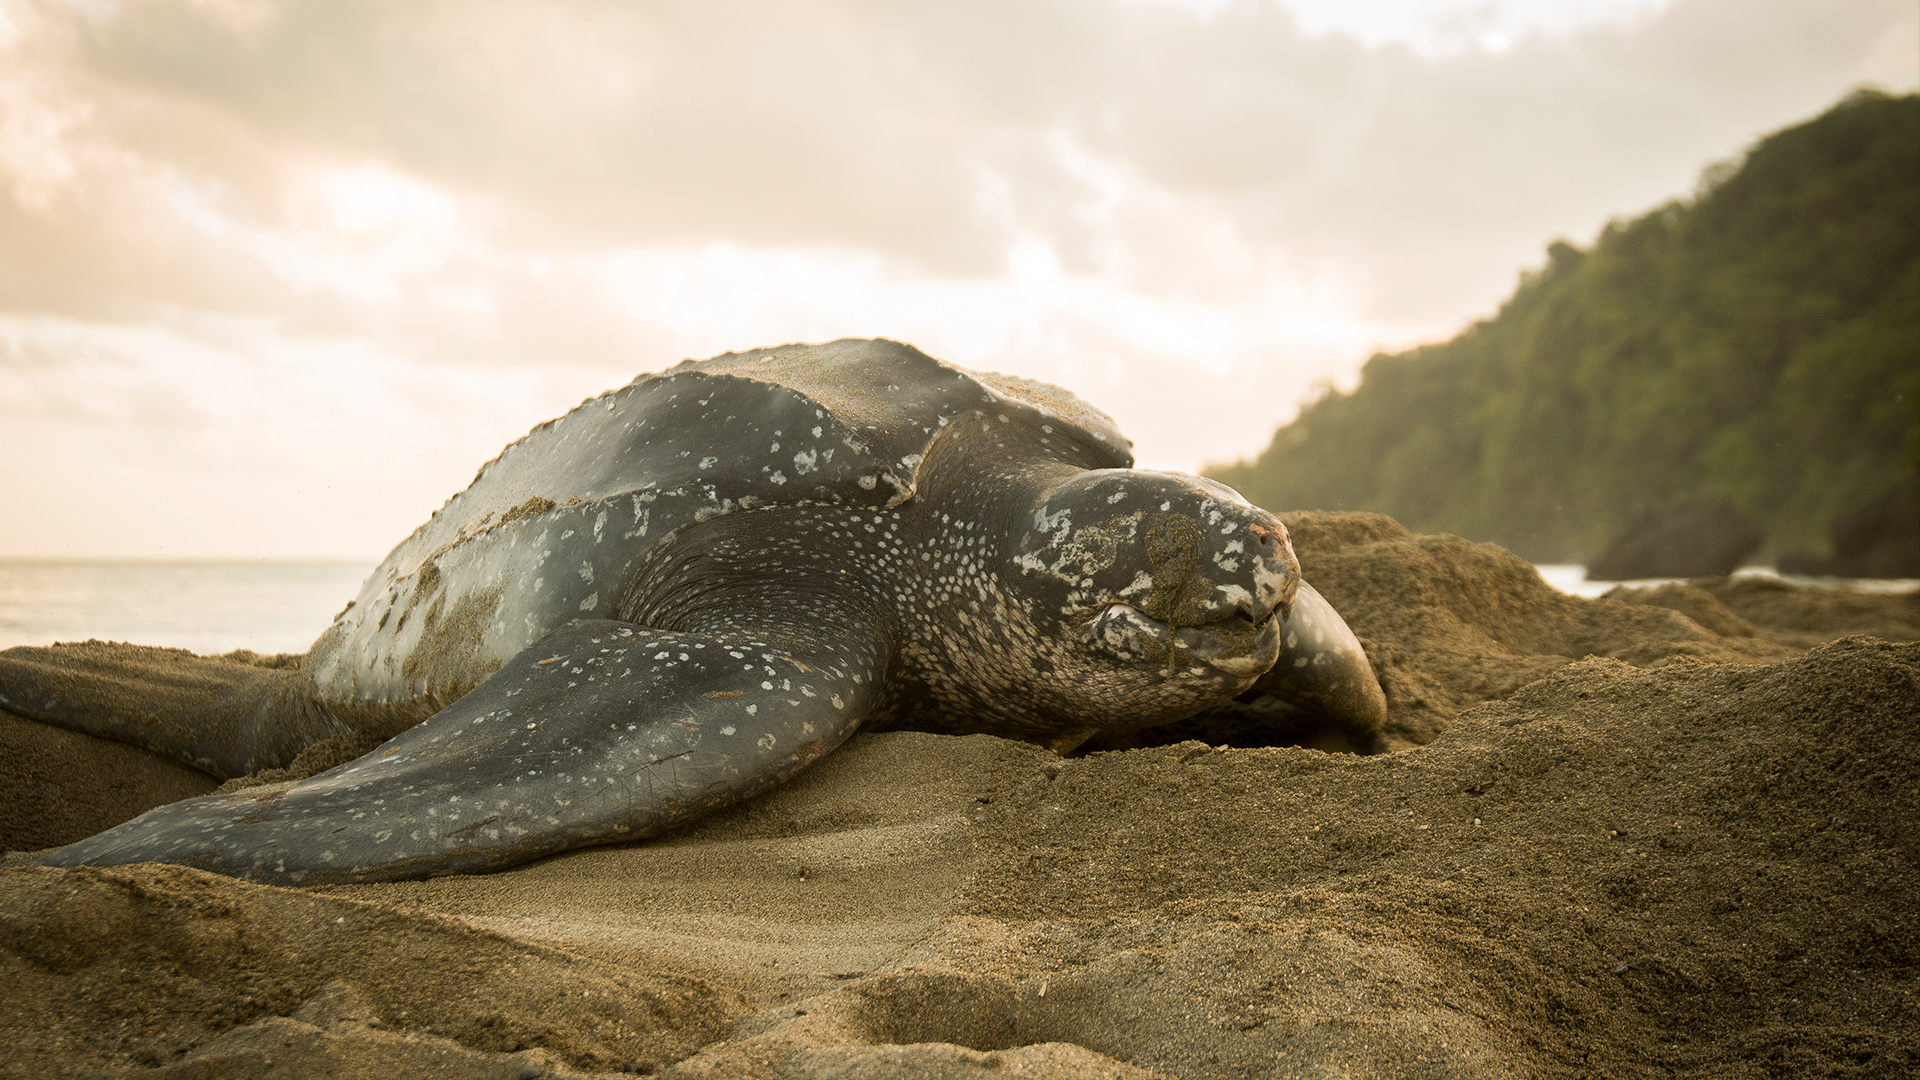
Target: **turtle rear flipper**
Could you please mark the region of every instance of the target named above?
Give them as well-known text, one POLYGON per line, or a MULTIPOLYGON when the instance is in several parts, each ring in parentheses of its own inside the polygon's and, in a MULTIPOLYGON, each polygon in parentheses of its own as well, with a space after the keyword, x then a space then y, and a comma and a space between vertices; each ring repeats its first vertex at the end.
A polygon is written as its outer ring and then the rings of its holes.
POLYGON ((224 779, 288 765, 299 752, 317 741, 351 733, 352 728, 315 701, 310 684, 297 669, 258 666, 239 660, 198 656, 183 650, 96 641, 42 647, 22 646, 0 651, 0 707, 43 723, 140 746, 224 779))
POLYGON ((458 702, 357 760, 293 784, 180 801, 47 856, 44 865, 110 865, 144 861, 174 862, 262 882, 289 884, 392 880, 494 870, 574 847, 643 838, 771 787, 838 745, 858 727, 876 699, 878 645, 852 642, 800 644, 774 635, 678 633, 618 621, 584 620, 565 624, 522 653, 458 702))

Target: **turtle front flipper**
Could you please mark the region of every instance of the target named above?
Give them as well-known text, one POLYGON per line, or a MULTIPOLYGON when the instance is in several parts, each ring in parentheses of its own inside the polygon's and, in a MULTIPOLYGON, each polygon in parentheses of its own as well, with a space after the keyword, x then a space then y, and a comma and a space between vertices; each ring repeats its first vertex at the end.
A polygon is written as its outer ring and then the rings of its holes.
POLYGON ((1254 689, 1311 712, 1326 721, 1357 750, 1376 750, 1380 731, 1386 719, 1386 699, 1369 660, 1355 635, 1332 605, 1309 584, 1301 580, 1281 632, 1280 655, 1271 668, 1255 682, 1254 689))
POLYGON ((391 880, 494 870, 573 847, 643 838, 771 787, 835 747, 856 729, 875 701, 881 652, 876 642, 799 643, 783 635, 677 633, 618 621, 582 620, 562 626, 520 654, 460 701, 356 760, 299 782, 177 802, 46 856, 42 864, 60 866, 169 861, 264 883, 298 884, 391 880))

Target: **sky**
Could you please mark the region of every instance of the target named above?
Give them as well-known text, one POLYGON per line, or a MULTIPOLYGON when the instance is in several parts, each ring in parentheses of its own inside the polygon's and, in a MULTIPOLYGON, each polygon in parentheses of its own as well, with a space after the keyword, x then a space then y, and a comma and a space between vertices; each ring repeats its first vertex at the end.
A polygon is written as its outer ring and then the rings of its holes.
POLYGON ((1866 84, 1904 93, 1920 83, 1920 4, 1912 0, 903 0, 421 0, 0 0, 0 557, 379 559, 512 438, 598 392, 684 359, 792 341, 891 336, 959 365, 1059 382, 1116 417, 1144 466, 1188 470, 1253 454, 1315 393, 1353 386, 1368 355, 1444 338, 1493 311, 1554 238, 1587 246, 1605 223, 1690 194, 1702 170, 1866 84))

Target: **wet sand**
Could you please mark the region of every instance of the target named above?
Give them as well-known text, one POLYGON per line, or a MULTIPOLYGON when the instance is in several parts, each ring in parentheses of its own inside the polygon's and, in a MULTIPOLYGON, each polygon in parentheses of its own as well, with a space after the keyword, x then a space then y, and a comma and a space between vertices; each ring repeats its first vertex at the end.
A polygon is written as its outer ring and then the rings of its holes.
MULTIPOLYGON (((1509 552, 1448 537, 1415 536, 1372 514, 1292 514, 1287 519, 1308 578, 1344 613, 1373 656, 1390 701, 1389 753, 1371 757, 1196 741, 1068 759, 1010 740, 903 732, 860 736, 784 789, 654 842, 577 851, 499 875, 298 890, 255 886, 175 867, 0 870, 0 1075, 509 1077, 643 1071, 675 1077, 1896 1076, 1920 1067, 1920 750, 1920 599, 1712 579, 1585 600, 1558 594, 1509 552)), ((0 715, 7 798, 0 824, 10 848, 62 843, 216 782, 135 750, 0 715)))

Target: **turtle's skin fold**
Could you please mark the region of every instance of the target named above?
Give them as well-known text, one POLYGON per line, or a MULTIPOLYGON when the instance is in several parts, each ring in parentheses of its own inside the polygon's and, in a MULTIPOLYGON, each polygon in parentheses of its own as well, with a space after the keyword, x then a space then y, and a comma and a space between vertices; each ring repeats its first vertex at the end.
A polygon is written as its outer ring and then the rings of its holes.
POLYGON ((312 743, 358 733, 390 738, 366 756, 298 782, 178 802, 46 856, 48 866, 169 861, 263 882, 295 884, 399 879, 498 869, 575 846, 642 838, 779 783, 863 727, 1005 734, 1059 749, 1171 722, 1256 689, 1310 709, 1363 745, 1384 720, 1384 698, 1358 643, 1335 611, 1302 581, 1283 523, 1224 486, 1199 477, 1131 469, 1130 444, 1105 415, 1056 386, 951 367, 899 342, 853 340, 759 350, 682 364, 592 399, 509 446, 380 565, 296 668, 267 669, 158 649, 97 643, 0 651, 0 706, 31 718, 145 746, 224 777, 285 765, 312 743))

